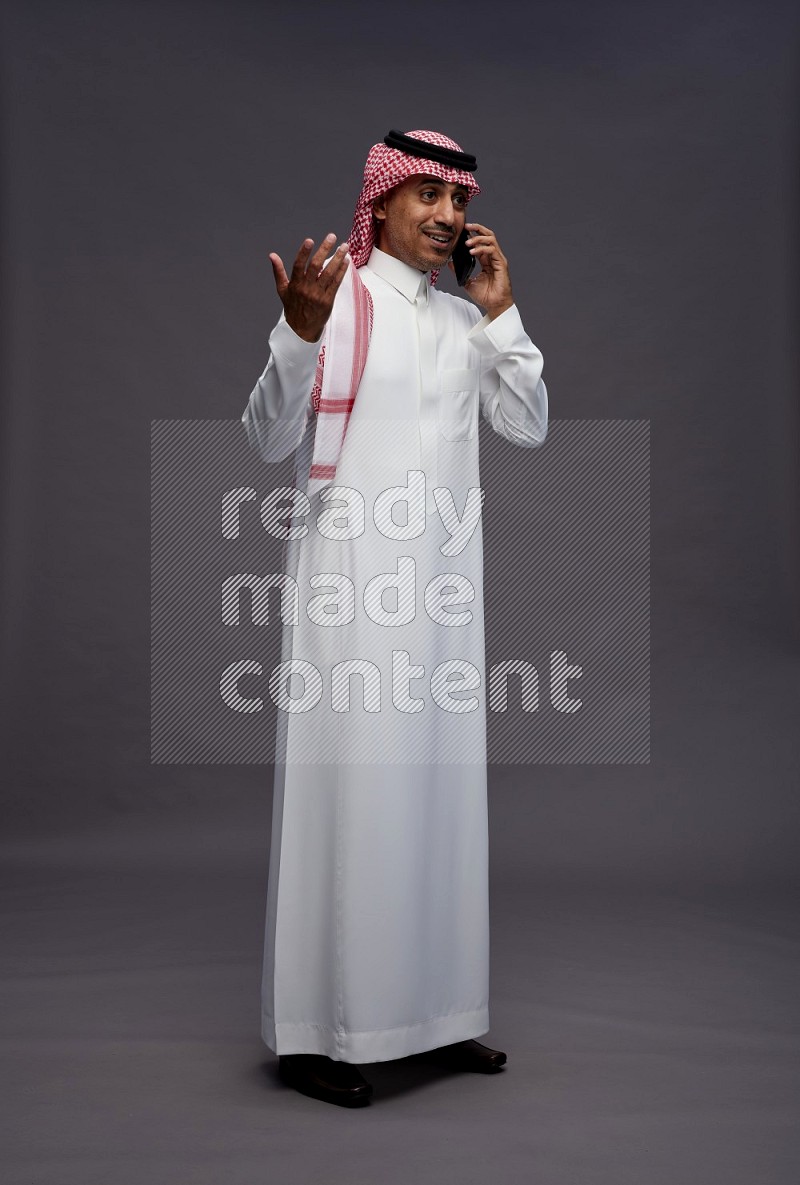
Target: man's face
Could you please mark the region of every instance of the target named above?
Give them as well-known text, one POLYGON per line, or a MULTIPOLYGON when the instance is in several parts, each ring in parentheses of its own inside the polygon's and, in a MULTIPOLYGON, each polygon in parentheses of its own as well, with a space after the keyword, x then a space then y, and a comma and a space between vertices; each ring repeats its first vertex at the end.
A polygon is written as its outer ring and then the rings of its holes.
POLYGON ((373 211, 378 223, 377 247, 422 272, 443 267, 451 256, 464 225, 469 194, 464 186, 429 176, 412 176, 373 203, 373 211))

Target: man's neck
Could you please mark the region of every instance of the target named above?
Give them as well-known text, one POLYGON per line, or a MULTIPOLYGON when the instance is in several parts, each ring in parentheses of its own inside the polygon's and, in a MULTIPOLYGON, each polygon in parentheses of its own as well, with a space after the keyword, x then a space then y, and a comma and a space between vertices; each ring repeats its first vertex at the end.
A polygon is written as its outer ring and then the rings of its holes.
POLYGON ((420 268, 415 264, 408 263, 392 252, 387 245, 383 245, 379 242, 373 244, 381 253, 406 264, 406 266, 410 267, 422 274, 428 274, 431 268, 424 269, 420 268))
POLYGON ((373 246, 371 254, 367 264, 369 268, 396 289, 411 302, 415 300, 420 291, 421 286, 429 287, 429 279, 426 273, 416 269, 398 258, 383 251, 378 246, 373 246))

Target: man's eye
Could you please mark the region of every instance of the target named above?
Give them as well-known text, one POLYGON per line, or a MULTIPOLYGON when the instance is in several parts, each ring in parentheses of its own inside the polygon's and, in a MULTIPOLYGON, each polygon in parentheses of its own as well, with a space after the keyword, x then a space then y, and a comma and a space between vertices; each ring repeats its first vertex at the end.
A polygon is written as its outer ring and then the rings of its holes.
POLYGON ((431 190, 425 190, 427 191, 423 191, 422 196, 425 197, 435 197, 435 191, 431 190))

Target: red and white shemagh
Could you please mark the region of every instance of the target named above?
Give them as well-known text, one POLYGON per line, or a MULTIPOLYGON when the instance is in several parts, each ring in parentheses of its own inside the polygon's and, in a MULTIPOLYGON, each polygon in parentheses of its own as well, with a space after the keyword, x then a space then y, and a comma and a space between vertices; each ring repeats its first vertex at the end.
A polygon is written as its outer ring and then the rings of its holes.
MULTIPOLYGON (((375 240, 375 227, 372 210, 372 202, 413 175, 429 175, 464 186, 471 197, 480 193, 480 188, 470 172, 390 147, 381 142, 371 148, 366 161, 362 189, 356 205, 352 229, 348 240, 351 262, 335 298, 331 315, 324 331, 311 398, 312 408, 317 417, 313 454, 307 490, 309 496, 333 481, 346 431, 366 361, 373 321, 372 298, 355 270, 368 262, 375 240)), ((419 130, 405 133, 415 139, 459 152, 463 151, 455 141, 437 132, 419 130)), ((431 270, 430 283, 435 283, 439 270, 431 270)))
MULTIPOLYGON (((373 201, 411 176, 427 175, 464 186, 471 197, 480 194, 480 188, 471 173, 422 157, 411 155, 380 142, 370 149, 365 167, 362 190, 357 202, 352 229, 349 238, 349 252, 357 269, 367 263, 374 243, 373 201)), ((439 147, 459 152, 463 151, 455 141, 437 132, 418 130, 404 134, 439 147)), ((431 283, 436 283, 438 270, 432 270, 431 283)))

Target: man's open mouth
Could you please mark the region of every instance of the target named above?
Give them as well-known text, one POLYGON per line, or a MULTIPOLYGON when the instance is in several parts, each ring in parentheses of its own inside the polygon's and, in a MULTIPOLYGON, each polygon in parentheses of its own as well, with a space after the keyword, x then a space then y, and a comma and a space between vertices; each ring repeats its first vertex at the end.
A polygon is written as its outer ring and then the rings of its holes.
POLYGON ((449 245, 452 240, 452 236, 450 235, 437 234, 433 232, 424 231, 423 233, 438 245, 444 247, 449 245))

